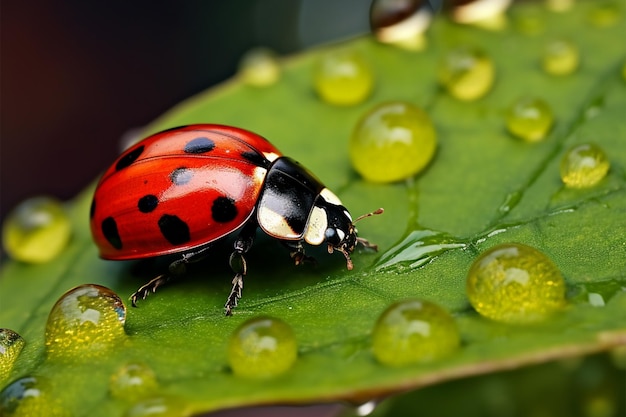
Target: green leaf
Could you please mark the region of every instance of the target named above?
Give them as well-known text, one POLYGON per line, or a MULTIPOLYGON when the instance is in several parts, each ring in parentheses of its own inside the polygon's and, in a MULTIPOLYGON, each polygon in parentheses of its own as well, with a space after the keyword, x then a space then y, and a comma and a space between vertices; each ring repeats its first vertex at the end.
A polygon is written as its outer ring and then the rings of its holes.
POLYGON ((67 206, 74 224, 73 241, 58 258, 44 265, 27 265, 10 261, 2 267, 0 326, 17 331, 27 342, 8 381, 31 375, 42 381, 42 391, 71 415, 122 416, 141 398, 114 399, 109 392, 109 377, 126 362, 142 362, 155 372, 159 388, 142 399, 164 403, 174 416, 256 404, 321 402, 339 400, 358 402, 461 377, 606 350, 626 342, 626 174, 626 125, 626 83, 621 73, 625 61, 623 4, 614 4, 620 18, 611 25, 598 27, 590 21, 596 2, 578 2, 572 10, 561 14, 545 11, 542 4, 515 5, 508 28, 498 33, 456 25, 440 16, 428 32, 429 48, 417 54, 378 44, 370 36, 312 50, 285 61, 280 82, 268 88, 250 88, 236 79, 183 103, 148 128, 150 132, 188 123, 221 123, 245 127, 270 139, 277 147, 315 172, 356 216, 384 206, 386 214, 359 222, 359 233, 379 245, 380 253, 359 252, 354 255, 355 270, 347 272, 343 257, 311 249, 319 264, 294 267, 282 245, 260 235, 249 256, 244 297, 232 318, 223 316, 223 305, 231 284, 227 247, 217 249, 208 261, 193 265, 187 277, 165 287, 128 312, 125 342, 99 356, 63 363, 45 357, 44 334, 47 315, 58 298, 71 287, 89 282, 106 286, 124 298, 167 265, 99 260, 88 230, 88 215, 92 186, 67 206), (465 296, 465 276, 474 258, 484 250, 502 242, 520 242, 538 248, 554 261, 565 277, 568 290, 568 309, 539 324, 523 326, 497 324, 474 313, 465 296), (405 100, 425 108, 435 123, 439 141, 438 155, 425 172, 403 183, 376 185, 364 182, 350 167, 347 145, 352 129, 361 115, 375 104, 389 100, 405 100), (431 300, 453 313, 462 334, 462 348, 447 358, 426 364, 391 369, 376 363, 370 350, 370 333, 379 314, 393 301, 411 296, 431 300), (227 365, 226 348, 229 335, 241 322, 258 315, 278 316, 294 328, 300 353, 294 368, 282 376, 264 382, 234 377, 227 365), (375 91, 367 101, 354 107, 334 107, 318 100, 312 88, 312 66, 322 53, 333 48, 353 48, 365 54, 376 75, 375 91), (495 60, 497 79, 492 92, 476 102, 459 102, 437 87, 437 62, 449 48, 460 43, 480 46, 495 60), (608 176, 598 186, 584 190, 564 189, 557 170, 562 153, 572 144, 590 141, 603 147, 612 165, 608 176), (504 129, 504 112, 510 103, 527 92, 542 97, 554 110, 556 123, 547 140, 532 145, 512 138, 504 129), (545 40, 558 37, 572 39, 581 50, 582 67, 573 75, 558 77, 546 75, 538 63, 545 40), (541 35, 524 34, 517 28, 531 15, 541 35), (590 294, 604 302, 603 306, 590 302, 590 294))

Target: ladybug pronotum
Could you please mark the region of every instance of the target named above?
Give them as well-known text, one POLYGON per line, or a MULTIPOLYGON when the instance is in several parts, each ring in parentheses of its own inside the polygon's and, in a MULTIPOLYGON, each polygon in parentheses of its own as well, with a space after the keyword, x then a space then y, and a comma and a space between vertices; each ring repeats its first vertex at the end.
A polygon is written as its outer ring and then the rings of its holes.
MULTIPOLYGON (((263 137, 240 128, 211 124, 197 124, 166 130, 148 137, 125 151, 103 175, 96 189, 90 212, 91 231, 102 258, 112 260, 138 259, 173 254, 177 256, 166 273, 158 276, 139 288, 131 297, 132 306, 175 276, 184 273, 186 264, 203 259, 215 242, 232 234, 237 235, 229 262, 235 275, 231 292, 225 305, 225 314, 230 315, 240 299, 247 267, 244 255, 251 249, 258 228, 271 237, 279 240, 291 250, 291 256, 298 265, 309 259, 304 252, 304 243, 315 245, 327 244, 329 253, 337 250, 345 256, 348 270, 353 268, 350 256, 357 244, 376 250, 376 246, 359 237, 350 215, 339 199, 305 168, 291 158, 284 156, 263 137)), ((381 208, 358 219, 381 213, 381 208)))

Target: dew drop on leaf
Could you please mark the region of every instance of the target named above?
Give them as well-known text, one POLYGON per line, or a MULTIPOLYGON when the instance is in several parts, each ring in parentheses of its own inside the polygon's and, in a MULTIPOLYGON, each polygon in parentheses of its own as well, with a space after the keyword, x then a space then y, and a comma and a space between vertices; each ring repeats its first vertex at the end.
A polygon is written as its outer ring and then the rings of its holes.
POLYGON ((65 247, 70 239, 71 229, 69 220, 60 202, 52 197, 35 197, 23 201, 10 212, 3 225, 2 235, 3 245, 7 253, 14 259, 29 263, 45 263, 56 257, 65 247))
POLYGON ((472 101, 484 96, 490 91, 494 82, 495 74, 495 69, 492 59, 483 51, 477 48, 464 46, 465 47, 458 47, 448 52, 440 63, 438 70, 438 78, 441 85, 447 90, 449 94, 457 99, 465 101, 472 101))
POLYGON ((529 142, 536 142, 542 140, 549 132, 554 122, 554 117, 550 107, 543 99, 529 97, 525 97, 515 101, 507 111, 506 118, 506 123, 508 131, 515 136, 529 142))
POLYGON ((436 131, 428 114, 421 109, 409 103, 397 101, 384 103, 374 108, 361 118, 352 134, 349 147, 351 162, 356 171, 369 181, 379 183, 392 182, 408 178, 422 171, 433 158, 437 146, 436 131))
POLYGON ((137 403, 130 408, 125 415, 125 417, 179 417, 182 415, 190 415, 189 411, 186 410, 186 406, 184 402, 174 397, 158 397, 145 400, 137 403))
POLYGON ((9 376, 14 364, 23 348, 25 343, 22 337, 17 333, 9 329, 2 328, 0 331, 0 384, 2 384, 9 376))
POLYGON ((251 378, 269 378, 286 372, 295 363, 297 356, 297 345, 295 336, 291 327, 280 319, 265 317, 258 317, 245 322, 237 328, 231 337, 228 348, 228 361, 234 373, 239 376, 251 378))
POLYGON ((374 355, 379 362, 385 365, 396 366, 427 362, 446 356, 458 348, 460 341, 459 333, 455 322, 451 315, 441 307, 431 302, 412 299, 394 303, 383 312, 376 322, 372 336, 372 347, 374 355))
POLYGON ((571 74, 579 67, 579 52, 577 47, 573 42, 563 39, 551 40, 545 45, 542 60, 542 68, 546 73, 559 76, 571 74))
POLYGON ((391 44, 404 49, 413 50, 422 50, 426 45, 426 40, 424 34, 431 22, 433 17, 433 10, 429 1, 421 0, 409 0, 405 1, 389 0, 373 0, 370 9, 370 27, 377 40, 382 43, 391 44))
POLYGON ((560 165, 560 173, 563 183, 569 188, 585 188, 594 186, 605 177, 610 167, 610 163, 606 155, 602 149, 593 144, 581 144, 571 147, 563 156, 560 165))
POLYGON ((56 303, 50 311, 46 325, 45 336, 45 341, 47 352, 50 358, 63 358, 73 360, 78 360, 83 357, 91 357, 95 355, 104 354, 110 349, 114 349, 118 343, 123 343, 125 338, 124 325, 126 317, 126 309, 120 298, 110 289, 98 285, 86 284, 74 288, 65 293, 56 303))
POLYGON ((277 58, 274 52, 266 48, 254 48, 244 54, 240 61, 238 71, 244 82, 249 85, 260 87, 269 86, 277 82, 280 77, 281 69, 277 58))
POLYGON ((565 306, 565 282, 559 270, 547 256, 534 248, 518 243, 508 243, 496 246, 481 253, 473 263, 468 273, 466 290, 470 302, 476 311, 487 318, 506 323, 527 323, 539 321, 565 306))
POLYGON ((374 81, 372 71, 368 62, 356 50, 341 49, 324 53, 319 59, 314 68, 314 83, 315 89, 321 99, 330 104, 342 106, 348 106, 357 104, 365 100, 371 93, 374 81))
POLYGON ((568 11, 572 8, 574 4, 574 0, 547 0, 546 5, 549 10, 556 12, 564 12, 568 11))
POLYGON ((54 399, 49 393, 45 381, 35 377, 28 376, 19 379, 6 386, 0 393, 0 416, 7 417, 29 417, 36 416, 59 417, 68 417, 71 415, 61 405, 58 400, 54 399))
POLYGON ((110 379, 109 390, 113 397, 124 400, 135 399, 148 396, 151 392, 155 391, 158 385, 154 371, 146 365, 139 363, 131 363, 123 366, 114 373, 110 379))

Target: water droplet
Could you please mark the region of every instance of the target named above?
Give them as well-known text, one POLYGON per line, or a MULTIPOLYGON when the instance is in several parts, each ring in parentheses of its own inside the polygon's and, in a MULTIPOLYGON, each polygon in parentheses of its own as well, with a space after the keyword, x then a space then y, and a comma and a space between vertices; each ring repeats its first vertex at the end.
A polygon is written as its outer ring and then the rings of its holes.
POLYGON ((231 336, 228 351, 228 361, 234 373, 240 376, 252 378, 268 378, 284 373, 295 363, 297 356, 297 345, 294 333, 290 326, 281 320, 267 317, 258 317, 247 321, 240 325, 231 336))
POLYGON ((314 79, 315 89, 319 96, 326 102, 334 105, 347 106, 358 104, 366 99, 371 93, 373 86, 373 75, 369 64, 356 50, 342 49, 324 53, 319 59, 314 68, 314 79))
POLYGON ((547 0, 546 4, 549 10, 556 12, 565 12, 571 10, 574 4, 574 0, 547 0))
POLYGON ((155 373, 146 365, 138 363, 131 363, 122 367, 111 377, 109 386, 111 395, 116 398, 126 400, 133 400, 147 396, 156 390, 158 386, 155 373))
POLYGON ((619 5, 612 1, 597 1, 593 8, 589 11, 588 18, 589 22, 594 26, 600 28, 610 27, 613 26, 621 20, 622 16, 622 11, 619 5))
POLYGON ((480 254, 469 270, 467 278, 467 293, 472 306, 482 315, 497 321, 512 323, 527 323, 541 320, 565 305, 565 283, 560 271, 546 255, 531 247, 517 243, 509 243, 496 246, 480 254))
POLYGON ((8 378, 15 362, 24 346, 25 343, 22 337, 17 333, 9 329, 2 328, 0 331, 0 385, 8 378))
POLYGON ((6 251, 12 258, 23 262, 34 263, 43 263, 52 260, 64 249, 70 239, 71 229, 69 220, 61 204, 58 200, 48 197, 35 197, 26 200, 21 203, 10 212, 4 223, 2 233, 3 244, 6 251))
POLYGON ((514 102, 507 112, 506 119, 507 128, 511 134, 529 142, 536 142, 542 140, 549 132, 554 122, 553 114, 549 105, 543 100, 538 98, 524 97, 514 102))
POLYGON ((384 311, 378 319, 372 334, 372 346, 374 355, 378 361, 385 365, 400 366, 415 363, 427 362, 444 357, 458 348, 460 342, 459 333, 455 321, 447 311, 431 302, 418 300, 405 300, 393 304, 384 311))
POLYGON ((127 411, 124 417, 177 417, 190 414, 184 402, 174 397, 159 397, 142 401, 136 404, 127 411))
POLYGON ((371 5, 370 12, 370 27, 377 40, 383 43, 391 44, 404 49, 413 50, 422 50, 426 45, 426 40, 424 34, 431 22, 433 18, 434 11, 430 2, 422 0, 409 0, 405 1, 387 0, 374 0, 371 5))
POLYGON ((560 164, 560 173, 563 183, 569 188, 585 188, 594 186, 604 178, 609 170, 610 164, 604 151, 596 145, 590 144, 581 144, 571 147, 564 155, 560 164))
POLYGON ((239 73, 245 83, 252 86, 263 87, 271 85, 277 82, 280 77, 281 69, 275 53, 267 48, 254 48, 244 54, 239 63, 239 73))
POLYGON ((378 405, 378 401, 376 400, 372 400, 361 404, 355 407, 355 414, 358 416, 367 416, 374 412, 376 408, 378 405))
POLYGON ((502 30, 507 24, 505 13, 512 0, 457 0, 452 2, 451 15, 452 19, 458 23, 469 24, 492 30, 502 30))
POLYGON ((47 351, 49 357, 70 359, 75 360, 100 354, 109 349, 113 349, 118 343, 122 343, 125 337, 124 326, 126 315, 126 309, 122 301, 114 292, 109 289, 98 285, 86 284, 74 288, 65 293, 57 302, 50 312, 46 326, 45 339, 47 351))
POLYGON ((397 181, 411 177, 424 169, 434 156, 437 145, 436 132, 429 115, 421 109, 409 103, 397 101, 385 103, 377 106, 364 115, 355 128, 352 135, 349 147, 351 160, 354 168, 367 180, 380 183, 397 181))
POLYGON ((549 42, 545 45, 542 60, 542 67, 546 73, 559 76, 571 74, 579 67, 579 52, 577 47, 573 42, 562 39, 557 39, 549 42))
POLYGON ((456 48, 447 53, 439 65, 438 74, 438 78, 440 83, 448 92, 452 96, 460 100, 469 101, 475 100, 487 94, 492 87, 495 76, 495 70, 493 62, 489 56, 480 49, 465 46, 456 48))
POLYGON ((8 417, 30 417, 34 416, 63 417, 70 415, 68 411, 64 410, 56 399, 52 398, 47 392, 47 385, 37 378, 33 377, 24 377, 13 382, 4 388, 0 394, 0 415, 8 417))

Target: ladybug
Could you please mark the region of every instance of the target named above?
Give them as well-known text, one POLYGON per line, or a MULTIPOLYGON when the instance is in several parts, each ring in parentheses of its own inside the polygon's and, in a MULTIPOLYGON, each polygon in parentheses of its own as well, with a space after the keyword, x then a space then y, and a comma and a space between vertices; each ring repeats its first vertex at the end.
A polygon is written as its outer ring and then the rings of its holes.
MULTIPOLYGON (((258 228, 271 237, 277 239, 289 248, 296 265, 313 259, 305 255, 303 242, 313 245, 327 244, 329 253, 337 250, 345 256, 348 270, 353 269, 350 255, 358 244, 376 250, 376 246, 359 236, 350 215, 337 196, 328 189, 311 173, 296 161, 284 155, 262 136, 240 128, 214 124, 196 124, 166 130, 148 137, 126 150, 103 175, 96 188, 90 211, 90 228, 101 257, 110 260, 139 259, 173 254, 177 257, 169 266, 169 270, 140 287, 130 298, 134 307, 139 298, 144 299, 161 285, 184 272, 187 264, 205 258, 215 242, 237 233, 229 263, 235 275, 232 288, 225 305, 225 315, 231 315, 241 296, 247 265, 244 255, 251 249, 258 228)), ((380 209, 356 219, 381 213, 380 209)))

